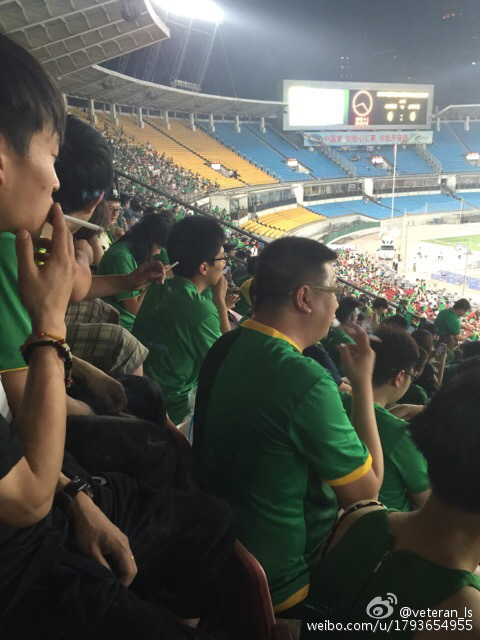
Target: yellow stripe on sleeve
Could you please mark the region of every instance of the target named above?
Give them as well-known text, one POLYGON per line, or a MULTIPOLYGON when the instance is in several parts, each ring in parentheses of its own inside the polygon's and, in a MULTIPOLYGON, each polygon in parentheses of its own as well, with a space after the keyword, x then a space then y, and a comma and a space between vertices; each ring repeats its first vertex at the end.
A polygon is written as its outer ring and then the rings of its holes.
POLYGON ((280 613, 289 609, 305 599, 308 595, 309 585, 307 584, 298 591, 290 596, 288 599, 278 604, 273 607, 275 613, 280 613))
POLYGON ((324 480, 327 484, 333 487, 339 486, 343 486, 351 483, 359 479, 365 475, 370 469, 372 465, 372 458, 370 453, 367 459, 363 465, 352 472, 341 478, 336 479, 332 480, 324 480))

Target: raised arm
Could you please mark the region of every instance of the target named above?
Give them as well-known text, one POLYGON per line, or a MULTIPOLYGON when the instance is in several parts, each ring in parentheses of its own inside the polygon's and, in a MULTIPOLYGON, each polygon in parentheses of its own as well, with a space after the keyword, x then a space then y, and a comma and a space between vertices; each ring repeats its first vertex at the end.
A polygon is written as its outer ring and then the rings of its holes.
POLYGON ((342 366, 352 386, 352 406, 351 421, 360 439, 365 443, 372 457, 372 468, 377 479, 379 489, 383 481, 384 466, 382 449, 375 417, 372 383, 372 378, 375 359, 375 355, 370 346, 369 339, 366 333, 356 326, 354 337, 356 343, 352 345, 341 345, 339 348, 342 361, 342 366))
MULTIPOLYGON (((63 461, 66 415, 66 401, 63 360, 53 346, 32 349, 24 393, 14 420, 14 428, 23 445, 24 456, 0 482, 0 516, 3 522, 15 527, 25 527, 41 520, 50 510, 63 461)), ((64 319, 66 307, 71 294, 76 269, 72 237, 65 225, 60 208, 56 205, 51 212, 54 231, 49 259, 40 268, 35 264, 32 239, 28 232, 22 230, 17 234, 18 286, 22 301, 31 316, 33 331, 45 332, 64 337, 66 333, 64 319)))

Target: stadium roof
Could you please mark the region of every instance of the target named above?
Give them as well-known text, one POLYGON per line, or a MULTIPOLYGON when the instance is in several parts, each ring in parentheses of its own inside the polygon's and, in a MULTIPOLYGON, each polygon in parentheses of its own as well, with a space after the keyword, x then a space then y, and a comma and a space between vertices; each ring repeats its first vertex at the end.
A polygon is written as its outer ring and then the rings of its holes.
POLYGON ((433 118, 450 121, 465 121, 467 117, 471 120, 480 120, 480 104, 472 104, 470 105, 451 105, 434 114, 433 118))
POLYGON ((89 98, 102 102, 139 107, 162 109, 179 112, 224 115, 272 116, 283 110, 285 103, 273 101, 260 101, 218 96, 187 91, 140 80, 94 65, 93 67, 60 79, 60 84, 64 92, 70 96, 89 98))
POLYGON ((190 92, 135 79, 101 67, 101 63, 166 39, 170 37, 170 30, 160 19, 153 9, 149 0, 0 0, 0 31, 7 34, 26 48, 42 62, 67 95, 129 106, 163 109, 180 112, 222 115, 274 116, 286 106, 282 102, 249 100, 190 92))
POLYGON ((0 31, 7 34, 27 49, 44 64, 53 77, 61 81, 65 78, 94 65, 158 42, 170 37, 170 30, 160 19, 151 7, 150 0, 0 0, 0 31))

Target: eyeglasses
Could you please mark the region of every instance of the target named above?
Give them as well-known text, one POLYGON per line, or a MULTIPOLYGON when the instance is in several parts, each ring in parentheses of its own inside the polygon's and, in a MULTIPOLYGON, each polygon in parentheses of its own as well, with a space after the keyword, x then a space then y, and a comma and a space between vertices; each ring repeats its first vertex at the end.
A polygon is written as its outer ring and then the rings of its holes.
POLYGON ((122 211, 122 207, 112 207, 110 210, 111 213, 120 213, 122 211))
POLYGON ((391 371, 391 373, 395 373, 402 372, 406 375, 410 377, 412 380, 416 378, 417 377, 417 373, 416 372, 412 372, 405 370, 401 370, 395 369, 391 371))
POLYGON ((329 286, 324 286, 307 284, 306 286, 308 286, 312 289, 316 289, 325 292, 329 293, 333 293, 338 297, 342 297, 344 293, 345 288, 343 285, 329 286))
POLYGON ((218 258, 214 258, 207 260, 208 263, 223 260, 225 263, 225 265, 229 264, 229 260, 230 260, 229 256, 226 255, 218 258))

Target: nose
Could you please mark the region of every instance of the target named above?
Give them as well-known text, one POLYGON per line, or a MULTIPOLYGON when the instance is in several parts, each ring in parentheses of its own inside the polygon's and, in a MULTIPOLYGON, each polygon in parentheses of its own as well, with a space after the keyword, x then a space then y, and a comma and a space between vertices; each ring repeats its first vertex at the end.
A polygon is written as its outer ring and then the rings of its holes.
POLYGON ((60 187, 60 183, 57 175, 54 169, 54 183, 52 189, 52 193, 58 191, 60 187))

